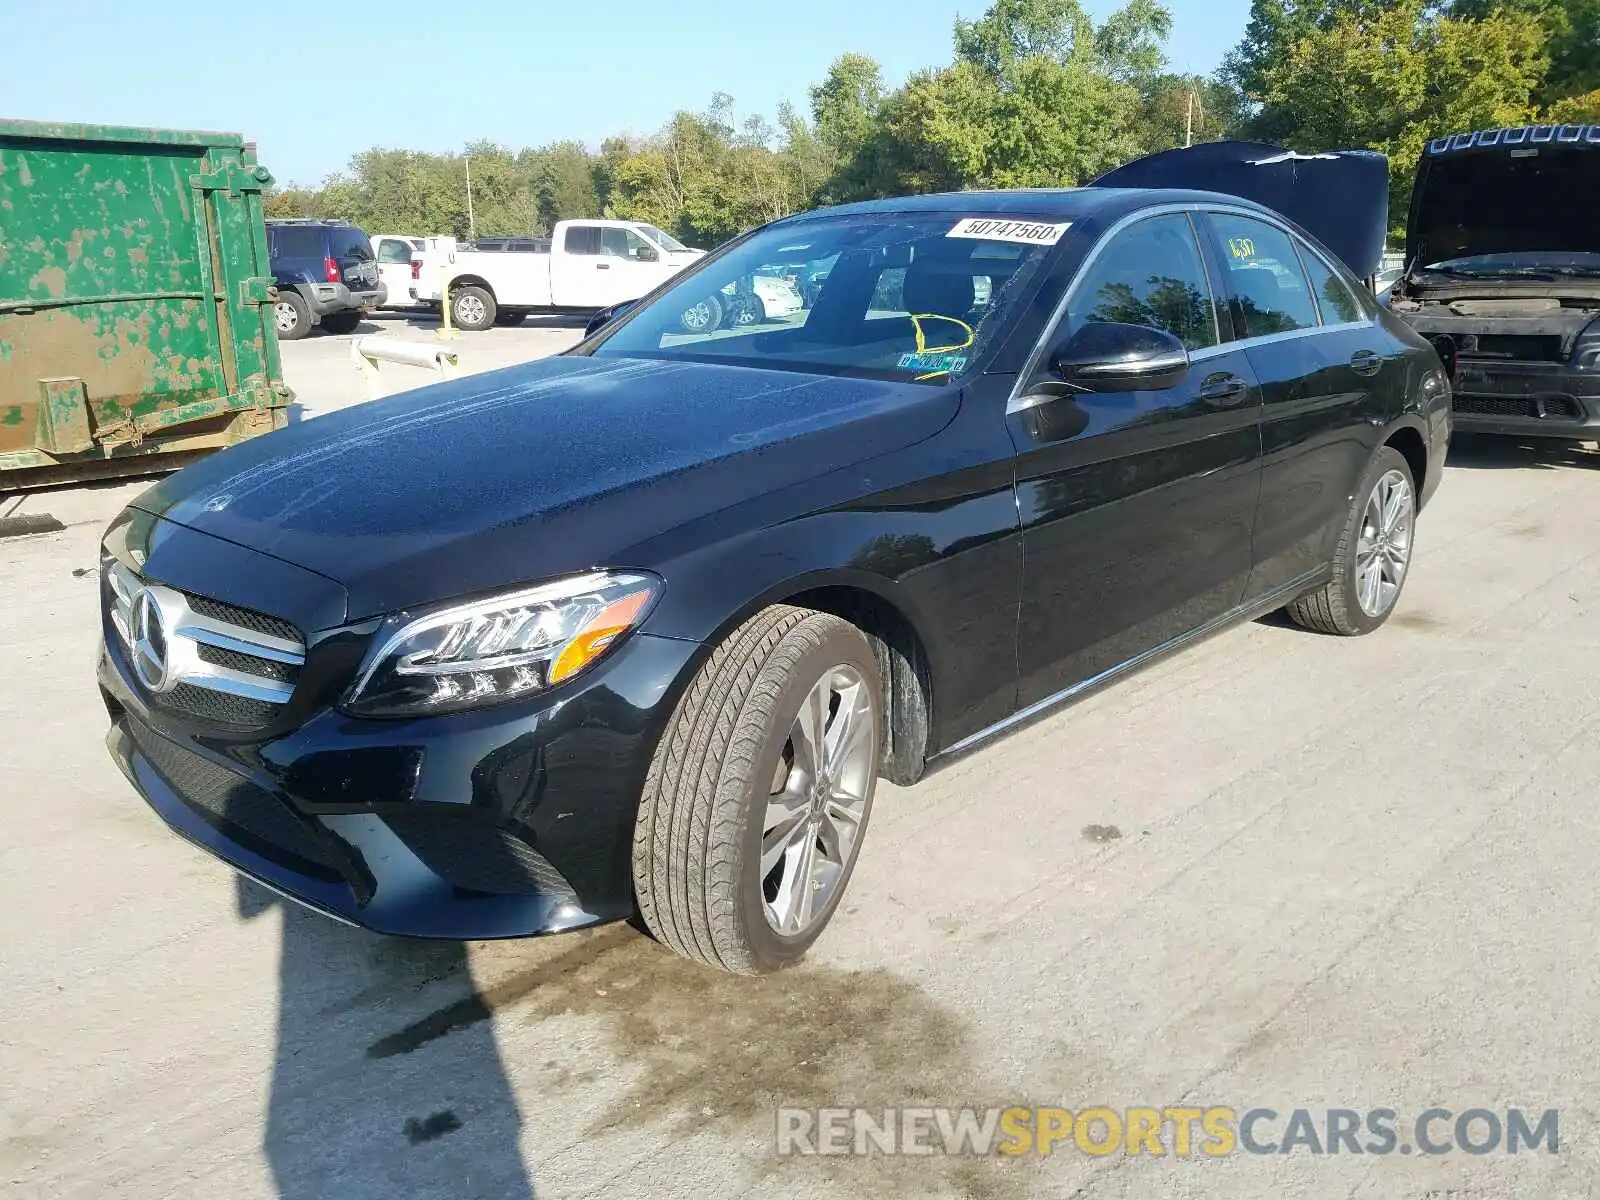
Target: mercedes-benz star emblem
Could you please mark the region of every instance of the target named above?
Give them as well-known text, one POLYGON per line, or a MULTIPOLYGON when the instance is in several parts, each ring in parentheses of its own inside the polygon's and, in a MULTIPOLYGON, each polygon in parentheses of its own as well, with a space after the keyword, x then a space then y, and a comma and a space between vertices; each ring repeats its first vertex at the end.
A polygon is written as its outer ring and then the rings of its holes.
POLYGON ((141 682, 152 692, 160 693, 172 687, 168 659, 168 640, 160 606, 150 590, 144 588, 133 597, 131 618, 132 664, 141 682))

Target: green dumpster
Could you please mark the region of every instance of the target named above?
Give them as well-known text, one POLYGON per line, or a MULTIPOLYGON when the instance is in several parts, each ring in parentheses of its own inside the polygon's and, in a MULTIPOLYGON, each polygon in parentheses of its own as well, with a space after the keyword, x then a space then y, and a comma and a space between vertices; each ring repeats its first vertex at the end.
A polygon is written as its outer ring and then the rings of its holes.
POLYGON ((292 395, 282 382, 261 192, 272 180, 248 143, 230 134, 0 120, 0 493, 68 481, 168 471, 197 456, 284 425, 292 395))

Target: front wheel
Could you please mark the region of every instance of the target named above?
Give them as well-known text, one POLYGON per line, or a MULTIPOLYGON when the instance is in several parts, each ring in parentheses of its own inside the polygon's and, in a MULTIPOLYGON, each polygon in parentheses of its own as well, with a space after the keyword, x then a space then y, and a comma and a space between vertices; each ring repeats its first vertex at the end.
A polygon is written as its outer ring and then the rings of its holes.
POLYGON ((1364 476, 1342 528, 1333 563, 1333 576, 1326 585, 1290 604, 1285 611, 1297 625, 1319 632, 1347 636, 1366 634, 1383 625, 1394 610, 1407 576, 1413 549, 1417 508, 1415 485, 1407 460, 1391 446, 1383 446, 1364 476))
POLYGON ((719 645, 691 683, 667 726, 649 769, 635 828, 632 871, 640 912, 654 937, 681 955, 739 975, 771 972, 799 960, 820 935, 840 903, 852 873, 871 810, 881 755, 884 706, 874 651, 860 629, 831 614, 777 605, 751 618, 719 645))
POLYGON ((759 296, 752 294, 741 298, 732 307, 732 312, 723 320, 726 328, 747 328, 765 323, 767 318, 763 302, 759 296))
POLYGON ((681 313, 679 322, 683 331, 692 334, 705 334, 713 332, 719 328, 722 322, 724 310, 720 301, 714 296, 710 296, 681 313))

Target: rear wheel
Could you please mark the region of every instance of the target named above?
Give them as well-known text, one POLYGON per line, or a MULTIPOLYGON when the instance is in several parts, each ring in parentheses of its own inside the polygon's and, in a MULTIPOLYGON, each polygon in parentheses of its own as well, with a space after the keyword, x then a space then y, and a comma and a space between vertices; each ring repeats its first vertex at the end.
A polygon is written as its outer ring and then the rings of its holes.
POLYGON ((831 614, 778 605, 754 616, 716 648, 679 703, 652 760, 636 823, 632 866, 640 911, 653 935, 674 951, 708 965, 744 975, 771 972, 800 959, 830 921, 848 885, 870 814, 882 748, 883 701, 874 652, 860 629, 831 614))
POLYGON ((467 285, 454 290, 450 293, 451 319, 454 326, 465 331, 479 331, 489 328, 496 322, 497 306, 493 297, 486 289, 473 285, 467 285))
POLYGON ((321 327, 325 332, 337 335, 349 334, 355 331, 359 326, 363 318, 363 313, 358 310, 348 310, 329 314, 322 318, 321 327))
POLYGON ((1368 633, 1383 625, 1394 610, 1406 578, 1413 549, 1416 513, 1415 484, 1405 458, 1392 447, 1382 447, 1363 479, 1344 524, 1333 561, 1333 577, 1323 587, 1294 601, 1285 611, 1301 627, 1346 637, 1368 633))
POLYGON ((296 290, 280 289, 274 305, 274 325, 279 339, 285 341, 302 339, 310 332, 313 323, 310 309, 303 297, 296 290))

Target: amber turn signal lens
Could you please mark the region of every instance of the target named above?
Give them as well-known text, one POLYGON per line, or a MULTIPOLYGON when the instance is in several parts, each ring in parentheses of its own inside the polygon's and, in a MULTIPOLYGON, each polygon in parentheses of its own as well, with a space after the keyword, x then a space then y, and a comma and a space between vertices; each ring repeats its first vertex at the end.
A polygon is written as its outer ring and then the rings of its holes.
POLYGON ((642 589, 617 599, 595 614, 565 646, 549 668, 548 685, 555 685, 575 675, 603 654, 612 643, 632 626, 650 598, 650 589, 642 589))

